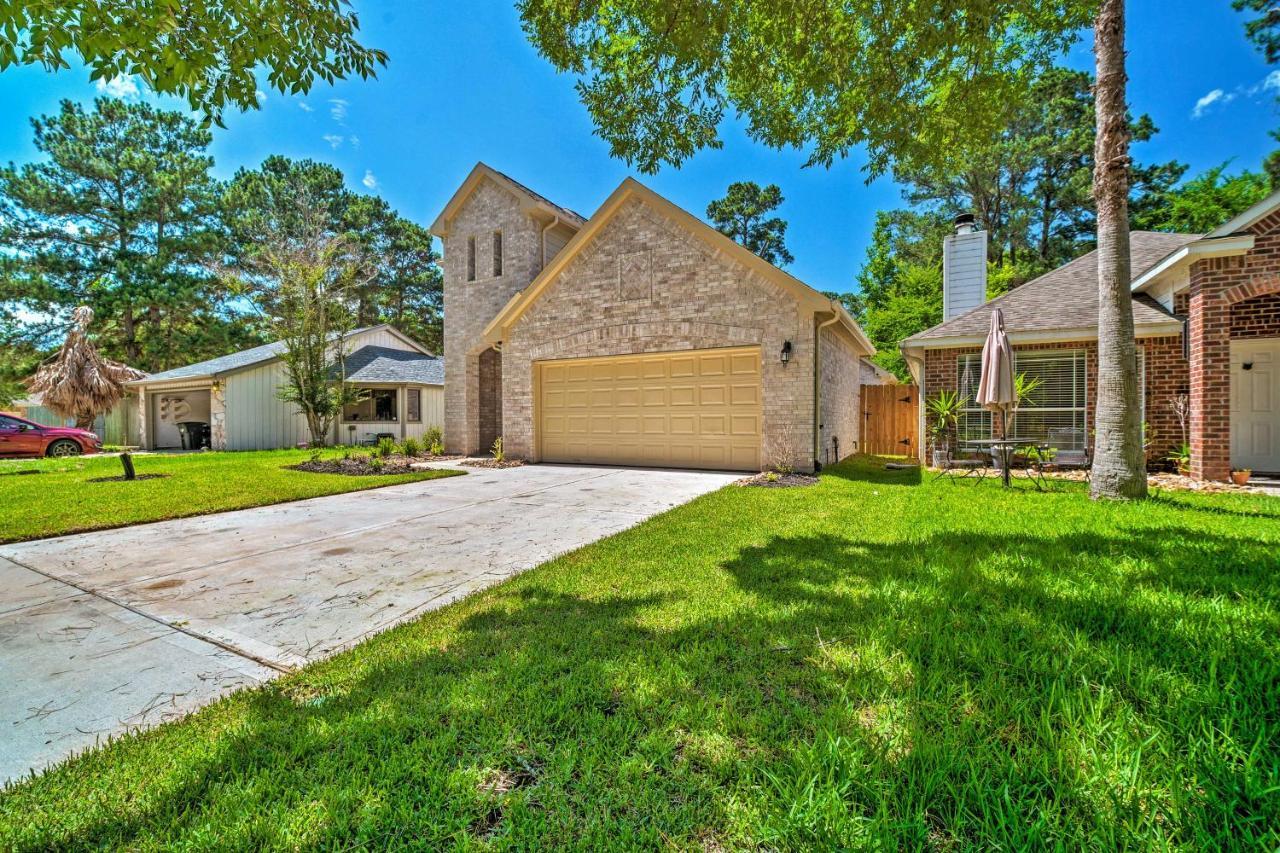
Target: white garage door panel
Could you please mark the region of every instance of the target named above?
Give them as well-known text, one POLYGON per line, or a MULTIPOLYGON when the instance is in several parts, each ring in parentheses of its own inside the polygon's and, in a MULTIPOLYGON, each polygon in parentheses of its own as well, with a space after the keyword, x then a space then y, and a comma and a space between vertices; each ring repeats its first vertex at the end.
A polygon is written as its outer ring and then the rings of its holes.
POLYGON ((759 470, 762 423, 760 354, 758 348, 737 348, 546 362, 538 363, 539 398, 538 426, 541 458, 548 461, 750 470, 759 470))

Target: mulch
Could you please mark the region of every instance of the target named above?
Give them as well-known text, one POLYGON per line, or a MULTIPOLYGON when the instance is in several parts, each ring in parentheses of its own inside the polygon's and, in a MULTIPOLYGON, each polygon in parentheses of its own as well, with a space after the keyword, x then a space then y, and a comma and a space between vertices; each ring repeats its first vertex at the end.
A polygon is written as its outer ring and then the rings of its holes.
POLYGON ((764 472, 738 481, 739 486, 752 486, 770 488, 785 488, 804 487, 816 485, 820 480, 817 476, 799 473, 794 473, 779 474, 775 472, 764 472))
POLYGON ((381 460, 382 464, 379 468, 371 467, 370 458, 361 456, 344 459, 324 459, 317 461, 307 461, 286 467, 293 470, 315 473, 337 474, 351 476, 372 476, 414 473, 416 469, 411 468, 408 457, 388 457, 381 460))
POLYGON ((500 462, 491 458, 469 458, 463 460, 458 464, 468 467, 494 469, 503 469, 523 466, 525 462, 519 459, 505 459, 500 462))

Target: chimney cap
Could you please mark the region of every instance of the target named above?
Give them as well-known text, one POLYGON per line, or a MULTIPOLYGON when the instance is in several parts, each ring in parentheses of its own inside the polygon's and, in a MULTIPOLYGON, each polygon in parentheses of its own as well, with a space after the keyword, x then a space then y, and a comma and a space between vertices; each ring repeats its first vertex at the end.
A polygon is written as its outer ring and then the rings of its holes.
POLYGON ((958 228, 965 226, 969 226, 971 229, 976 223, 976 216, 972 213, 962 213, 954 217, 953 224, 958 228))

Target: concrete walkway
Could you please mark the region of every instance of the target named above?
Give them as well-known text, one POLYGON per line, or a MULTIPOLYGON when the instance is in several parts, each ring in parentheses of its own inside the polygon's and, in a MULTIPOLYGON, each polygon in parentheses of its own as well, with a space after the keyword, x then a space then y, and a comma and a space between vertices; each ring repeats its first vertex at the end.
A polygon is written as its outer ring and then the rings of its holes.
POLYGON ((0 781, 18 777, 126 730, 170 720, 237 688, 256 683, 341 650, 376 632, 445 604, 731 482, 740 474, 540 465, 501 470, 470 469, 467 476, 0 547, 0 781))

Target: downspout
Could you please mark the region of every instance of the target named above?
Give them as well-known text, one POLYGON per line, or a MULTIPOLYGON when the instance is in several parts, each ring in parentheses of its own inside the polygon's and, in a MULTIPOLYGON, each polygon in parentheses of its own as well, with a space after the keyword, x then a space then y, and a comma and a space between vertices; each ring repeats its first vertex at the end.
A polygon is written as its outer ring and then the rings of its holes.
POLYGON ((815 472, 821 470, 821 391, 820 387, 821 371, 821 347, 820 342, 821 330, 839 321, 839 313, 833 304, 833 315, 830 319, 815 324, 814 357, 814 401, 813 422, 814 436, 813 445, 814 467, 815 472))
POLYGON ((546 244, 545 239, 547 231, 561 223, 559 216, 553 216, 551 222, 542 228, 540 234, 540 238, 542 262, 542 267, 545 268, 547 261, 546 244))

